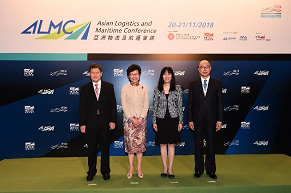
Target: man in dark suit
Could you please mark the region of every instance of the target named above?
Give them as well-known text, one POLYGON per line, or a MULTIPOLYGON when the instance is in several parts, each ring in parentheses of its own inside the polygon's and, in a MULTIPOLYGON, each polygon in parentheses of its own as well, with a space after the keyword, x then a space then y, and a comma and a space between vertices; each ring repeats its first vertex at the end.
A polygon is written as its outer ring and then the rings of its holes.
POLYGON ((200 75, 199 78, 190 83, 189 89, 188 102, 188 123, 190 129, 194 130, 195 140, 195 171, 194 178, 199 178, 204 172, 204 162, 203 141, 205 138, 206 142, 206 152, 205 163, 206 173, 213 179, 217 179, 216 173, 215 152, 215 138, 216 132, 221 129, 223 113, 222 88, 222 84, 220 80, 210 77, 211 67, 210 62, 206 60, 202 60, 199 64, 198 70, 200 75))
POLYGON ((79 109, 80 129, 82 133, 85 133, 88 146, 88 163, 89 171, 86 173, 88 174, 86 180, 91 182, 97 172, 96 166, 97 162, 97 156, 98 144, 101 151, 101 172, 105 181, 110 179, 110 164, 109 156, 110 142, 109 136, 111 130, 115 129, 115 125, 117 118, 117 111, 115 94, 114 92, 114 88, 112 84, 101 80, 102 74, 102 70, 101 65, 95 64, 90 64, 89 70, 91 81, 81 87, 79 109))

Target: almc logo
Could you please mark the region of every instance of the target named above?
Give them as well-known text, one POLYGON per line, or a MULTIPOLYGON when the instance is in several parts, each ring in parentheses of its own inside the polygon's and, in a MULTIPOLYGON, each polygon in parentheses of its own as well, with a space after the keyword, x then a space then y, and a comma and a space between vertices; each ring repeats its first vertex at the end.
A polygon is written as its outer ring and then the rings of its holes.
POLYGON ((34 76, 34 69, 24 69, 24 76, 34 76))
POLYGON ((36 39, 40 39, 53 40, 59 39, 67 35, 69 36, 64 39, 67 40, 77 40, 82 34, 81 40, 87 40, 89 31, 90 29, 91 22, 87 22, 80 24, 71 26, 77 22, 75 20, 61 21, 57 23, 56 23, 51 20, 48 25, 48 23, 43 20, 37 20, 34 22, 21 33, 22 34, 48 34, 36 38, 36 39), (44 26, 48 26, 47 28, 44 26))
POLYGON ((35 142, 25 142, 25 150, 35 150, 35 142))
POLYGON ((26 114, 33 114, 34 112, 35 107, 33 106, 24 106, 24 110, 26 114))

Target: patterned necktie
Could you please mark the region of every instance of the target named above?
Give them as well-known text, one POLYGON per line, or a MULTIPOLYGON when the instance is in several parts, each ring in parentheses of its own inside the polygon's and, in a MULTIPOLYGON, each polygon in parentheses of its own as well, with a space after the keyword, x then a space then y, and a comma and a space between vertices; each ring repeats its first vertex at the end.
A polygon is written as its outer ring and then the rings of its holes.
POLYGON ((95 92, 97 100, 99 99, 98 85, 99 84, 95 84, 95 88, 96 86, 95 91, 95 92))
POLYGON ((206 91, 207 85, 207 81, 208 80, 204 79, 204 83, 203 86, 205 91, 206 91))

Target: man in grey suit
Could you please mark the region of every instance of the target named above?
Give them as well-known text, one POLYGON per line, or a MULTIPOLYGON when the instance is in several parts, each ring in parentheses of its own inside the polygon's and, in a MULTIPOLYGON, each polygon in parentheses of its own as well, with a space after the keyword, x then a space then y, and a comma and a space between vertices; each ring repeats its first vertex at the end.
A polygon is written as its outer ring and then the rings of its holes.
POLYGON ((194 178, 199 178, 204 172, 204 162, 205 163, 206 173, 213 179, 217 179, 216 173, 215 152, 215 140, 216 132, 221 129, 223 114, 222 87, 222 83, 220 80, 210 77, 211 70, 211 66, 210 62, 206 60, 202 60, 199 64, 198 70, 200 75, 199 78, 190 83, 189 89, 188 102, 188 123, 190 129, 194 130, 195 142, 195 171, 194 178), (206 139, 206 154, 205 161, 204 160, 203 143, 203 139, 206 139))

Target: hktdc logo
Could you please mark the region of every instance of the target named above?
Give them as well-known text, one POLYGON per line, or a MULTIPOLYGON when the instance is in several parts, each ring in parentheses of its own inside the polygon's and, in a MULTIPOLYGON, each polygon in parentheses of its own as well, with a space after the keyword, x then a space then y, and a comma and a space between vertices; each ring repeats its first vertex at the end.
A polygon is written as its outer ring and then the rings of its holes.
POLYGON ((114 76, 123 76, 123 69, 114 69, 114 76))
POLYGON ((241 129, 250 129, 250 122, 249 121, 247 122, 241 122, 241 129))
POLYGON ((175 145, 175 146, 180 147, 185 147, 185 142, 180 142, 176 144, 175 145))
POLYGON ((114 141, 114 148, 119 149, 119 148, 123 148, 123 141, 114 141))
POLYGON ((34 69, 24 69, 24 76, 30 76, 28 77, 34 76, 34 69))
POLYGON ((70 131, 79 131, 79 123, 70 123, 70 131))
POLYGON ((35 142, 25 142, 25 150, 35 150, 35 142))
POLYGON ((174 75, 177 76, 184 76, 185 75, 185 71, 174 71, 174 75))
POLYGON ((70 95, 79 95, 79 87, 70 87, 70 95))
POLYGON ((250 94, 250 86, 242 86, 241 89, 241 94, 250 94))
POLYGON ((213 41, 214 39, 214 33, 204 33, 204 40, 207 41, 213 41))
POLYGON ((34 112, 35 107, 33 106, 24 106, 24 109, 25 113, 29 114, 33 114, 34 112))

